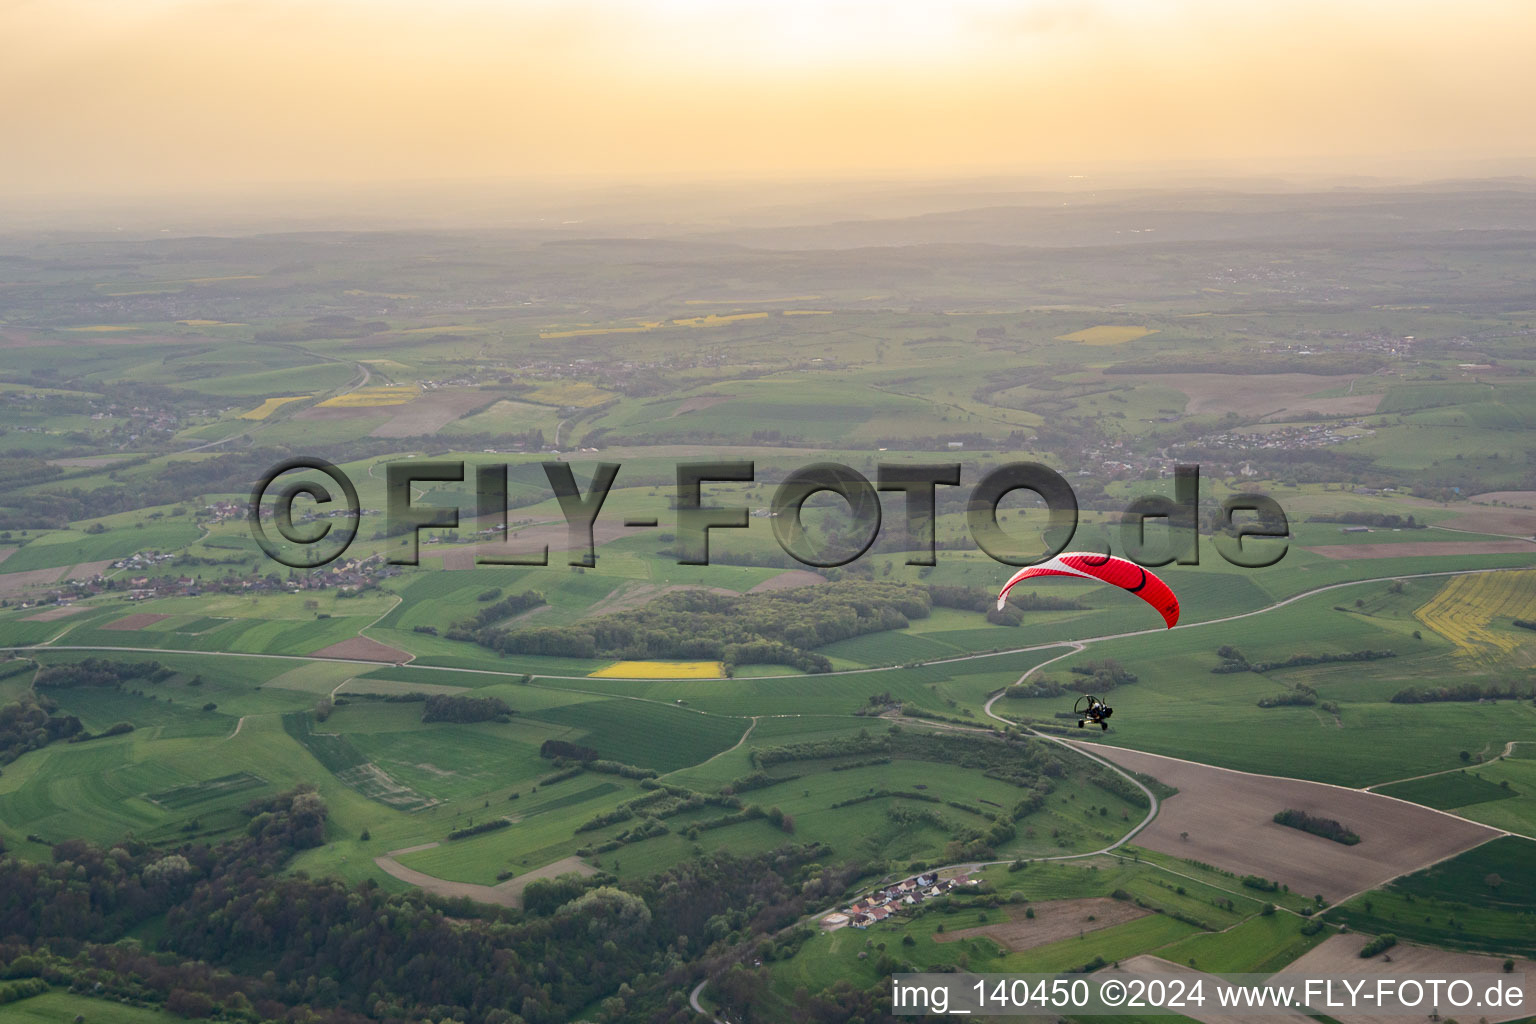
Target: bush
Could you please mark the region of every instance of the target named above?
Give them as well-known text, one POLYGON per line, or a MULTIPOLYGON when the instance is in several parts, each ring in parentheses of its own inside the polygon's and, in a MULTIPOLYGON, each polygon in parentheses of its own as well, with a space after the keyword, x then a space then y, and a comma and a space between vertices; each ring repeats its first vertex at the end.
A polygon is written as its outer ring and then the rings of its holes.
POLYGON ((568 758, 585 762, 595 760, 600 756, 597 750, 561 740, 550 739, 543 742, 540 748, 540 756, 547 759, 562 758, 568 758))
POLYGON ((1361 949, 1359 954, 1360 958, 1371 958, 1398 944, 1395 935, 1389 934, 1383 934, 1369 942, 1361 949))
POLYGON ((42 667, 34 677, 34 688, 117 687, 130 680, 139 678, 162 679, 172 674, 156 661, 140 662, 120 662, 103 659, 87 658, 77 663, 42 667))
POLYGON ((1509 699, 1514 700, 1536 697, 1536 687, 1527 686, 1523 689, 1513 682, 1502 686, 1492 683, 1485 686, 1474 683, 1464 683, 1451 687, 1426 688, 1417 690, 1407 688, 1391 696, 1391 703, 1406 704, 1445 702, 1475 702, 1483 700, 1509 699))
POLYGON ((509 819, 499 818, 451 831, 446 838, 450 840, 457 840, 506 828, 513 824, 509 819))
POLYGON ((476 697, 436 694, 426 698, 421 722, 426 723, 444 722, 457 723, 471 723, 504 719, 513 714, 512 709, 503 701, 495 697, 476 697))
POLYGON ((0 986, 0 1004, 4 1004, 22 1000, 47 992, 50 987, 47 981, 40 978, 34 977, 17 980, 0 986))
POLYGON ((1277 823, 1304 831, 1344 845, 1357 845, 1360 841, 1360 837, 1336 820, 1314 816, 1295 809, 1286 809, 1274 815, 1273 820, 1277 823))

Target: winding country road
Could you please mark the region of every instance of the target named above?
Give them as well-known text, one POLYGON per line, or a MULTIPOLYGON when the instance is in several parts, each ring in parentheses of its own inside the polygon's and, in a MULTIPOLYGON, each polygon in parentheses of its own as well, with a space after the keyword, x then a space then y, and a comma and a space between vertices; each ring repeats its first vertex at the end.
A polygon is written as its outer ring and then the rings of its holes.
MULTIPOLYGON (((1306 590, 1257 609, 1216 618, 1180 624, 1177 629, 1192 629, 1240 620, 1268 613, 1315 595, 1346 587, 1400 580, 1519 571, 1525 567, 1498 567, 1492 568, 1399 574, 1333 583, 1306 590)), ((96 645, 58 645, 48 641, 44 643, 0 646, 0 650, 20 651, 59 650, 82 650, 203 655, 307 661, 327 661, 383 667, 388 663, 352 658, 223 651, 215 652, 183 649, 96 645)), ((1152 628, 1040 643, 1027 646, 909 663, 913 666, 942 665, 1047 650, 1164 633, 1166 628, 1152 628)), ((412 668, 422 671, 455 672, 520 678, 529 673, 487 668, 461 668, 414 663, 412 668)), ((824 677, 870 673, 903 668, 908 665, 886 665, 837 670, 816 675, 824 677)), ((572 680, 587 681, 590 676, 535 673, 533 679, 572 680)), ((803 679, 804 674, 754 676, 752 680, 803 679)), ((657 679, 636 677, 632 681, 655 683, 657 679)), ((600 693, 605 696, 623 696, 601 691, 573 691, 600 693)), ((625 681, 625 677, 607 677, 609 681, 625 681)))
MULTIPOLYGON (((1346 587, 1405 579, 1445 577, 1517 570, 1513 567, 1400 574, 1340 582, 1312 588, 1254 610, 1185 624, 1179 628, 1188 629, 1236 621, 1265 614, 1313 596, 1346 587)), ((1113 843, 1094 851, 1031 859, 1048 860, 1080 859, 1113 853, 1152 823, 1161 807, 1155 793, 1132 774, 1075 743, 1030 729, 1032 736, 1058 744, 1121 775, 1146 794, 1150 805, 1147 816, 1113 843)), ((1085 650, 1089 644, 1166 632, 1155 628, 1043 643, 1000 651, 959 656, 916 663, 922 665, 939 665, 1060 648, 1064 648, 1060 654, 1028 669, 1017 682, 1021 682, 1046 665, 1085 650)), ((381 663, 357 659, 239 652, 214 652, 120 646, 56 645, 48 644, 12 645, 1 650, 26 651, 53 650, 78 650, 168 653, 275 659, 293 661, 327 661, 381 667, 381 663)), ((415 664, 415 670, 523 677, 526 673, 489 669, 473 669, 415 664)), ((1007 859, 946 865, 933 870, 972 870, 986 866, 1011 862, 1007 859)), ((689 1003, 696 1012, 707 1014, 699 999, 708 982, 706 978, 689 991, 689 1003)), ((987 716, 1005 725, 1016 725, 993 711, 993 704, 1002 696, 1001 691, 988 699, 983 708, 987 716)), ((841 670, 823 675, 851 675, 891 669, 897 666, 875 666, 858 669, 841 670)), ((531 679, 586 680, 586 676, 536 674, 531 679)), ((676 707, 672 702, 630 696, 626 698, 676 707)), ((599 693, 607 697, 627 697, 602 691, 583 691, 568 687, 558 687, 576 692, 599 693)), ((826 909, 803 917, 796 925, 825 915, 826 909)), ((755 724, 756 717, 736 745, 745 741, 755 724)), ((764 676, 759 679, 803 678, 799 676, 764 676)), ((1505 744, 1505 756, 1512 750, 1515 740, 1505 744)), ((707 715, 713 714, 695 709, 679 708, 707 715)), ((715 1016, 715 1024, 731 1024, 715 1016)), ((738 718, 751 716, 719 716, 738 718)))

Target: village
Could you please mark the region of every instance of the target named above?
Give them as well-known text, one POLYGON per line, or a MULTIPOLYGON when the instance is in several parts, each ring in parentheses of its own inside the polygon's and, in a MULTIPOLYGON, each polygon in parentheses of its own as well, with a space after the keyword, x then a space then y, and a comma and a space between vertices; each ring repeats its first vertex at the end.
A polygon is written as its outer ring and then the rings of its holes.
POLYGON ((863 929, 880 922, 905 909, 915 907, 927 900, 945 895, 962 886, 975 886, 979 883, 965 872, 943 880, 934 872, 908 878, 886 888, 873 891, 842 910, 831 913, 821 918, 821 927, 828 932, 847 927, 863 929))
MULTIPOLYGON (((50 591, 24 599, 3 601, 3 606, 21 609, 57 605, 65 606, 86 598, 115 593, 132 602, 168 597, 195 597, 213 594, 293 593, 334 589, 340 596, 351 597, 378 586, 380 580, 399 575, 402 570, 385 562, 383 554, 377 553, 362 559, 346 559, 335 564, 302 572, 292 569, 286 579, 275 573, 195 577, 181 575, 152 575, 110 576, 98 573, 87 579, 69 579, 50 591)), ((186 556, 164 553, 138 553, 112 563, 111 568, 123 572, 137 572, 186 556)))

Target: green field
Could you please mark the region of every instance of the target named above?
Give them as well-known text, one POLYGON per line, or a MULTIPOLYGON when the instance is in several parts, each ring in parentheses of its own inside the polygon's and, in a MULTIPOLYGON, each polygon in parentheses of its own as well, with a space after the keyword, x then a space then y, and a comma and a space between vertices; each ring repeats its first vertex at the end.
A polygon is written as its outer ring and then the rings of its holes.
POLYGON ((1529 869, 1536 854, 1536 840, 1503 836, 1448 861, 1394 881, 1388 887, 1359 896, 1328 912, 1328 919, 1371 933, 1390 932, 1404 939, 1452 948, 1529 956, 1536 955, 1536 936, 1529 924, 1536 911, 1536 878, 1529 869))
MULTIPOLYGON (((1273 914, 1223 870, 1115 844, 1145 816, 1139 798, 1066 751, 1045 776, 1009 773, 1088 689, 1117 708, 1111 729, 1073 737, 1237 769, 1375 790, 1516 833, 1347 901, 1328 923, 1456 949, 1534 954, 1536 831, 1536 642, 1522 576, 1451 574, 1529 568, 1536 527, 1536 380, 1523 185, 1482 188, 1140 192, 1085 183, 883 192, 863 204, 764 192, 739 215, 712 189, 655 207, 609 192, 474 228, 190 230, 179 215, 109 233, 1 232, 0 643, 52 669, 96 658, 161 668, 32 689, 31 669, 0 678, 0 702, 40 701, 56 732, 1 733, 0 830, 7 856, 48 864, 59 840, 133 841, 163 852, 245 836, 248 803, 309 784, 327 804, 324 838, 279 870, 409 891, 376 857, 450 881, 487 885, 574 856, 636 891, 675 866, 817 843, 817 869, 855 893, 927 865, 985 861, 986 892, 939 901, 886 924, 813 936, 795 956, 767 959, 767 1018, 810 1016, 803 1003, 841 980, 871 990, 896 966, 981 971, 1066 970, 1149 952, 1207 971, 1273 971, 1331 934, 1302 935, 1304 896, 1275 893, 1273 914), (998 467, 1027 460, 1059 472, 1079 506, 1072 548, 1131 553, 1122 509, 1174 491, 1174 465, 1199 463, 1197 563, 1160 566, 1183 611, 1172 631, 1135 595, 1082 580, 1044 577, 1019 589, 1044 605, 987 618, 997 586, 1044 543, 1040 502, 1015 489, 994 510, 1013 554, 990 558, 973 538, 972 489, 998 467), (904 495, 888 488, 867 554, 812 571, 781 551, 770 511, 783 480, 818 462, 844 464, 875 483, 895 465, 959 465, 961 484, 935 487, 935 565, 913 562, 904 495), (311 573, 270 560, 253 540, 243 504, 268 466, 298 454, 333 460, 356 483, 363 514, 346 556, 311 573), (1287 513, 1285 557, 1248 569, 1221 556, 1220 503, 1247 491, 1270 495, 1287 513), (1089 898, 1139 913, 1011 952, 986 935, 939 941, 958 930, 1022 920, 1040 902, 1089 898), (741 510, 746 526, 711 530, 711 565, 680 565, 680 465, 750 461, 752 480, 705 480, 702 507, 741 510), (413 505, 459 509, 460 525, 420 530, 419 565, 393 564, 412 542, 383 512, 390 467, 458 459, 465 478, 416 482, 413 505), (569 465, 584 496, 600 461, 622 467, 597 519, 595 565, 569 565, 564 511, 547 473, 569 465), (477 468, 507 466, 507 530, 551 547, 547 566, 475 564, 502 543, 496 519, 478 520, 477 468), (614 661, 720 661, 727 679, 599 678, 614 661), (785 585, 774 616, 667 612, 671 601, 723 602, 785 585), (1453 579, 1499 597, 1418 617, 1453 579), (826 581, 866 589, 835 613, 806 613, 826 581), (962 588, 916 601, 869 598, 885 583, 962 588), (412 400, 375 408, 327 399, 391 386, 412 400), (778 647, 720 639, 750 618, 778 647), (450 833, 505 819, 507 827, 450 841, 450 833), (481 614, 534 591, 542 604, 481 614), (1009 697, 1021 679, 1054 696, 1009 697)), ((55 992, 0 1009, 0 1020, 147 1023, 166 1016, 55 992)), ((760 958, 747 924, 770 896, 754 891, 729 912, 685 926, 722 963, 760 958)), ((812 546, 836 552, 866 539, 835 494, 816 493, 802 509, 812 546)), ((654 979, 703 977, 668 950, 647 967, 646 1008, 663 1004, 654 979)), ((453 1007, 395 1007, 372 992, 348 1012, 449 1018, 453 1007)), ((569 1019, 627 1019, 608 991, 569 1019)), ((301 493, 292 510, 306 529, 323 510, 301 493)), ((1150 550, 1168 538, 1155 516, 1145 531, 1150 550)), ((160 921, 132 936, 154 950, 160 921)))
POLYGON ((1073 862, 1030 862, 1021 872, 993 866, 982 873, 991 894, 942 897, 863 931, 850 928, 815 936, 791 959, 771 965, 771 992, 788 1005, 799 986, 817 991, 846 976, 861 984, 874 984, 879 976, 876 963, 882 952, 919 970, 961 969, 976 972, 1057 971, 1075 969, 1096 958, 1111 961, 1149 950, 1185 963, 1193 955, 1202 969, 1221 969, 1218 964, 1245 965, 1225 969, 1273 969, 1287 963, 1327 936, 1299 936, 1300 919, 1285 913, 1261 918, 1258 903, 1236 891, 1217 888, 1144 862, 1100 858, 1073 862), (1031 902, 1108 896, 1112 895, 1154 912, 1130 921, 1010 953, 991 938, 979 936, 948 942, 939 940, 947 932, 1021 918, 1031 902), (1215 959, 1209 968, 1201 958, 1202 951, 1215 959))
POLYGON ((663 772, 696 764, 734 744, 743 735, 747 722, 671 707, 646 701, 610 700, 547 708, 530 713, 538 720, 579 730, 580 742, 597 750, 603 757, 663 772))
POLYGON ((1157 954, 1165 959, 1212 973, 1271 973, 1280 970, 1333 933, 1325 928, 1309 936, 1300 931, 1304 921, 1289 913, 1278 912, 1268 915, 1255 915, 1226 931, 1196 935, 1165 948, 1157 954))
POLYGON ((57 990, 7 1005, 2 1011, 8 1024, 73 1024, 79 1019, 91 1024, 171 1024, 186 1018, 158 1009, 149 1009, 123 1005, 104 999, 91 998, 57 990))
POLYGON ((267 784, 263 779, 247 772, 241 772, 185 786, 179 786, 162 792, 147 795, 146 799, 170 810, 181 811, 235 794, 265 788, 267 784))
POLYGON ((189 523, 158 524, 145 527, 140 522, 137 528, 108 531, 95 535, 73 530, 43 534, 35 538, 8 557, 0 566, 7 573, 63 566, 70 567, 80 563, 126 558, 137 553, 172 552, 188 545, 199 537, 196 527, 189 523))
POLYGON ((1471 772, 1459 771, 1381 787, 1375 791, 1439 809, 1456 809, 1491 801, 1511 799, 1519 795, 1511 787, 1498 785, 1471 772))
MULTIPOLYGON (((1476 803, 1456 808, 1456 813, 1536 840, 1536 759, 1510 757, 1472 769, 1480 777, 1479 781, 1497 785, 1502 793, 1514 793, 1510 797, 1476 803), (1509 789, 1503 788, 1507 782, 1509 789)), ((1485 788, 1479 787, 1480 792, 1486 792, 1485 788)))

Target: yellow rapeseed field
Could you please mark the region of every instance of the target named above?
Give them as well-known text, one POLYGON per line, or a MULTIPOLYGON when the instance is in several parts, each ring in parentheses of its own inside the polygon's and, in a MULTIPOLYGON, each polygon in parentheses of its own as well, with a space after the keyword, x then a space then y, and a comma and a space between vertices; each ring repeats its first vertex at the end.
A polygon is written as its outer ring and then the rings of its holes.
POLYGON ((1453 577, 1425 604, 1415 611, 1415 617, 1426 626, 1458 645, 1458 654, 1476 661, 1497 661, 1520 644, 1521 638, 1509 631, 1494 630, 1487 627, 1497 618, 1536 619, 1536 570, 1474 574, 1453 577))
MULTIPOLYGON (((708 314, 696 317, 677 318, 667 321, 642 321, 621 326, 607 326, 592 324, 584 324, 563 330, 542 331, 538 337, 542 339, 555 339, 629 333, 645 333, 669 326, 694 328, 718 326, 744 320, 764 318, 771 316, 768 311, 723 314, 708 314)), ((824 311, 792 311, 801 314, 828 312, 824 311)), ((686 300, 690 304, 700 300, 686 300)), ((791 311, 784 311, 790 316, 791 311)))
POLYGON ((355 408, 403 405, 419 397, 420 390, 415 384, 368 387, 330 398, 318 404, 318 407, 339 408, 355 408))
POLYGON ((285 404, 312 397, 310 394, 295 396, 268 398, 258 407, 242 414, 239 418, 249 420, 264 420, 285 404))
POLYGON ((653 330, 661 326, 663 321, 643 322, 638 325, 615 327, 604 327, 588 325, 569 330, 540 332, 540 339, 552 339, 578 337, 623 333, 641 333, 653 330))
POLYGON ((696 317, 675 319, 671 322, 676 325, 690 327, 705 327, 716 326, 731 322, 751 319, 766 318, 770 314, 766 312, 751 312, 721 315, 712 314, 696 317))
POLYGON ((678 679, 720 678, 724 676, 724 665, 717 661, 620 661, 589 674, 593 677, 616 678, 678 679))
POLYGON ((1129 342, 1157 332, 1156 330, 1134 325, 1099 325, 1056 337, 1056 340, 1074 341, 1092 345, 1117 345, 1129 342))

